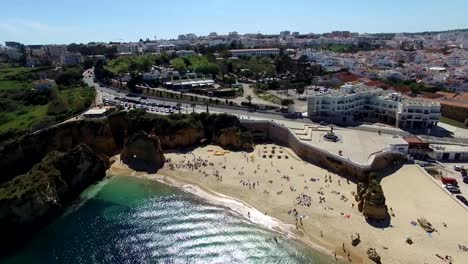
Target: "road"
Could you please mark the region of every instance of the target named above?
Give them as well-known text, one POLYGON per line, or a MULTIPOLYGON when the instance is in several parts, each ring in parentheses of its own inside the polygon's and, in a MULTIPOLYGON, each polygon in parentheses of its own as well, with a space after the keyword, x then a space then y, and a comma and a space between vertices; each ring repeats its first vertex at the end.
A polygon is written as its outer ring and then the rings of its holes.
MULTIPOLYGON (((247 109, 238 107, 232 107, 224 105, 209 105, 209 112, 214 113, 226 113, 235 115, 241 119, 268 120, 290 127, 300 127, 304 124, 314 124, 310 119, 304 118, 300 118, 296 119, 286 118, 283 114, 275 112, 258 110, 254 112, 249 112, 247 109)), ((130 99, 137 100, 135 99, 141 100, 137 97, 128 97, 127 93, 110 87, 101 86, 93 80, 93 71, 89 72, 85 72, 83 80, 86 84, 95 88, 99 95, 97 98, 98 101, 104 99, 114 100, 115 97, 130 99)), ((406 131, 393 127, 385 127, 385 128, 378 124, 363 124, 358 126, 346 127, 345 129, 376 132, 382 129, 382 133, 387 133, 386 130, 391 134, 405 135, 406 136, 410 134, 406 131)), ((170 99, 148 97, 145 102, 175 106, 180 102, 183 108, 182 113, 188 113, 192 112, 192 108, 189 103, 170 99)), ((423 138, 432 141, 437 142, 437 141, 449 143, 468 143, 468 139, 466 138, 450 137, 441 137, 422 135, 417 135, 423 138)), ((194 111, 198 113, 206 112, 206 106, 202 104, 196 104, 194 111)), ((252 89, 245 84, 244 91, 246 94, 253 93, 252 89)), ((252 102, 264 103, 264 100, 261 102, 254 100, 252 102)))
MULTIPOLYGON (((143 100, 137 97, 129 97, 127 92, 120 91, 112 88, 100 85, 93 80, 93 73, 85 72, 83 76, 83 81, 88 85, 94 87, 100 96, 99 103, 103 103, 103 99, 113 100, 116 97, 134 100, 138 100, 145 101, 149 103, 163 104, 166 105, 175 106, 179 103, 181 103, 183 109, 182 113, 188 113, 192 112, 192 108, 188 102, 181 102, 171 99, 157 98, 147 97, 147 99, 143 100)), ((209 112, 214 113, 226 113, 235 115, 240 118, 262 120, 274 120, 287 122, 291 122, 292 120, 284 117, 281 113, 277 113, 262 111, 250 112, 246 109, 243 109, 239 107, 231 107, 223 105, 218 106, 214 105, 209 105, 209 112)), ((195 108, 195 112, 201 113, 202 112, 206 112, 206 106, 202 104, 196 104, 195 108)), ((306 123, 312 123, 309 119, 298 119, 293 121, 301 124, 306 123)))

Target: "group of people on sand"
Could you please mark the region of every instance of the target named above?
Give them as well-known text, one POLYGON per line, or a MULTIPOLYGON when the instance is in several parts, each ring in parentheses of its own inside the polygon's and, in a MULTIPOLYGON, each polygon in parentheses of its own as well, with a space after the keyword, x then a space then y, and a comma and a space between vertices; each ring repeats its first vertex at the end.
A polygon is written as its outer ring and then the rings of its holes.
POLYGON ((259 187, 259 183, 258 181, 256 182, 251 183, 250 180, 244 181, 245 180, 240 180, 240 184, 242 184, 242 185, 247 187, 248 185, 249 189, 256 189, 254 188, 259 187))
POLYGON ((296 199, 298 205, 310 207, 312 200, 310 196, 304 194, 300 194, 296 199))

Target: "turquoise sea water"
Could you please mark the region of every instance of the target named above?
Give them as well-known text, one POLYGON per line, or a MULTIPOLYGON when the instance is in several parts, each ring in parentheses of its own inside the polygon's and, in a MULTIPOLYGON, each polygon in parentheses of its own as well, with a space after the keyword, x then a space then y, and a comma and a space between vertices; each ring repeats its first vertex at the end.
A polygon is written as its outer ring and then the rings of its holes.
POLYGON ((224 208, 207 203, 191 195, 169 186, 151 181, 129 177, 114 177, 88 189, 82 195, 85 200, 72 206, 65 214, 36 235, 24 247, 13 256, 2 261, 2 263, 123 263, 332 263, 331 258, 275 233, 245 221, 224 208), (276 235, 279 243, 273 241, 276 235))

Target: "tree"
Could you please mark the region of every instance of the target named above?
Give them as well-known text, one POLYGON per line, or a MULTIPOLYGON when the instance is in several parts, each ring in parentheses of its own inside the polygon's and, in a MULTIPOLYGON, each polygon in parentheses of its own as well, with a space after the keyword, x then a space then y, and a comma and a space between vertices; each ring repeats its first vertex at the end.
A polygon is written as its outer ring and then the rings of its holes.
POLYGON ((192 113, 196 112, 195 111, 196 104, 194 103, 189 104, 191 105, 192 109, 192 113))
POLYGON ((75 69, 67 69, 67 70, 59 74, 58 75, 56 78, 56 83, 59 85, 70 85, 75 84, 81 81, 82 80, 82 76, 81 72, 75 69))
POLYGON ((246 98, 249 102, 249 105, 251 105, 251 103, 252 99, 253 99, 251 95, 247 95, 249 96, 246 96, 246 98))
POLYGON ((187 70, 187 67, 184 60, 181 58, 174 58, 171 63, 173 68, 178 71, 182 71, 183 72, 187 70))
POLYGON ((301 86, 296 86, 296 92, 299 96, 300 99, 300 95, 302 95, 305 91, 305 87, 301 86))
POLYGON ((209 102, 205 102, 206 108, 206 113, 209 114, 209 102))
POLYGON ((181 103, 177 103, 176 106, 178 110, 179 114, 181 114, 181 108, 182 104, 181 103))
POLYGON ((94 61, 90 58, 86 58, 83 62, 83 68, 86 70, 92 68, 94 65, 94 61))
POLYGON ((290 84, 288 80, 282 80, 280 86, 281 89, 287 94, 288 94, 288 92, 290 84))

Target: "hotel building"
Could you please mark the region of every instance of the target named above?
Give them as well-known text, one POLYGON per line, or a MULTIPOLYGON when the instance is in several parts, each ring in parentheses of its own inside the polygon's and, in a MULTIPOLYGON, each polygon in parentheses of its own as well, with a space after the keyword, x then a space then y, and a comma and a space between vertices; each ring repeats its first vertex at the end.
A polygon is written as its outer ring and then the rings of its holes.
POLYGON ((308 97, 308 115, 312 120, 321 121, 327 121, 335 123, 350 123, 357 121, 373 120, 391 124, 401 128, 430 128, 437 125, 441 115, 440 108, 440 104, 437 102, 407 98, 403 98, 400 94, 393 92, 385 91, 379 88, 369 87, 362 84, 353 85, 347 84, 337 90, 324 88, 317 91, 312 95, 308 97))
POLYGON ((280 51, 280 49, 276 48, 268 48, 266 49, 242 49, 230 50, 231 53, 233 57, 250 56, 275 56, 279 55, 280 51))

